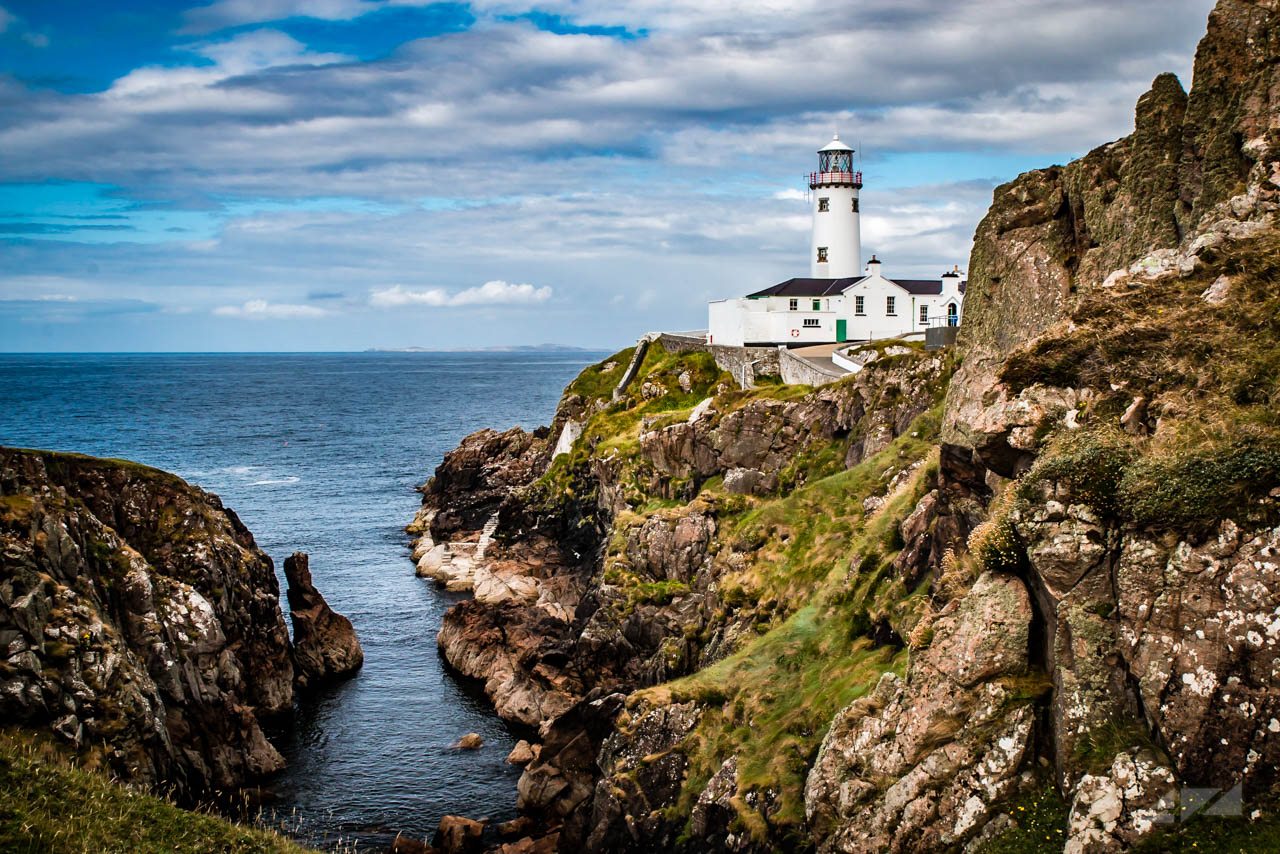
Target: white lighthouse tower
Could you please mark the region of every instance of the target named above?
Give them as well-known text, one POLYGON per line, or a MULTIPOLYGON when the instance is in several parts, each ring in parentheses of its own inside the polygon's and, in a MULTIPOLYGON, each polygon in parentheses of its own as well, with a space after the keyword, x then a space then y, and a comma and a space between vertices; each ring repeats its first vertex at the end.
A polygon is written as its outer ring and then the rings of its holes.
POLYGON ((809 174, 809 187, 812 195, 813 219, 811 254, 811 279, 836 279, 862 276, 860 232, 859 193, 862 186, 862 174, 853 169, 853 149, 841 141, 837 133, 831 142, 818 151, 819 158, 818 171, 809 174))

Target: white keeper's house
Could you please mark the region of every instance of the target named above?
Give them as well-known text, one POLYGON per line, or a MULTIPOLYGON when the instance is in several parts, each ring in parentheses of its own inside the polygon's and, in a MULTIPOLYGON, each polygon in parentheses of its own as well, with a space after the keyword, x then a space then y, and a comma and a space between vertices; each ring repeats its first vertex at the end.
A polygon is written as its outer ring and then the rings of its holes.
POLYGON ((733 346, 814 344, 861 341, 923 334, 931 326, 958 326, 962 317, 965 286, 958 267, 934 280, 890 279, 881 272, 881 263, 874 255, 864 269, 861 258, 859 193, 863 185, 861 172, 854 169, 852 149, 836 137, 819 151, 818 170, 808 176, 813 220, 809 278, 793 278, 743 297, 710 302, 707 343, 733 346))

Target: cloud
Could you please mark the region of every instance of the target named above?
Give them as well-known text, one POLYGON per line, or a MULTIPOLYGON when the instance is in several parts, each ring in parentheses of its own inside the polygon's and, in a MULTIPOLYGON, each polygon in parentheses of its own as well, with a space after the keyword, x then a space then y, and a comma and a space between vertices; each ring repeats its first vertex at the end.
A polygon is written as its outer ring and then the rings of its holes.
POLYGON ((17 21, 17 17, 8 11, 4 7, 0 7, 0 33, 5 33, 13 23, 17 21))
POLYGON ((546 302, 552 295, 552 288, 548 286, 538 287, 528 284, 515 284, 494 280, 479 286, 452 293, 440 288, 415 291, 396 285, 386 289, 371 291, 369 301, 372 306, 383 308, 419 305, 438 307, 458 307, 484 305, 526 305, 546 302))
POLYGON ((331 21, 350 20, 378 8, 378 4, 361 0, 220 0, 211 4, 190 9, 184 14, 186 33, 204 33, 235 26, 281 20, 293 17, 306 17, 331 21))
POLYGON ((250 300, 239 306, 222 306, 214 309, 213 314, 224 317, 241 317, 251 319, 287 319, 316 318, 328 315, 329 311, 313 306, 284 303, 272 303, 262 299, 250 300))

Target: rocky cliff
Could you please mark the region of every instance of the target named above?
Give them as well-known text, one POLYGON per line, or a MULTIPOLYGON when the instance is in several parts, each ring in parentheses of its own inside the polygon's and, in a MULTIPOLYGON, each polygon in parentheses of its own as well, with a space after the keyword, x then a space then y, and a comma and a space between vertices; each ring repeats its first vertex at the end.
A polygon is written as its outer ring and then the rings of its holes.
POLYGON ((0 454, 0 710, 5 722, 53 732, 90 767, 102 767, 124 780, 164 790, 184 800, 215 797, 281 769, 284 761, 263 735, 262 722, 292 711, 295 666, 272 564, 239 519, 216 498, 166 473, 128 462, 4 448, 0 454))
POLYGON ((1067 165, 1029 173, 1000 188, 977 231, 958 359, 881 348, 864 372, 824 389, 767 386, 744 392, 699 354, 653 352, 617 399, 605 393, 628 354, 587 369, 569 390, 550 432, 483 434, 468 439, 429 486, 416 524, 420 573, 476 595, 450 612, 439 643, 460 671, 483 680, 501 715, 540 728, 542 747, 520 780, 519 804, 563 850, 1090 851, 1199 844, 1275 845, 1280 734, 1280 266, 1280 2, 1222 0, 1211 16, 1189 93, 1166 74, 1138 102, 1134 134, 1067 165), (552 443, 571 426, 578 437, 552 462, 552 443), (1194 819, 1207 800, 1231 820, 1194 819))

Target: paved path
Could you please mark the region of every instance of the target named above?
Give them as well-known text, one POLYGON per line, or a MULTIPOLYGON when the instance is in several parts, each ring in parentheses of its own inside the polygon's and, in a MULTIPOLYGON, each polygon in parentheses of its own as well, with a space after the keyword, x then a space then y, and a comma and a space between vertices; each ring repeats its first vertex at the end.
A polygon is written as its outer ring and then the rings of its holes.
POLYGON ((831 354, 838 349, 849 345, 850 342, 813 345, 793 348, 789 351, 794 355, 804 359, 823 371, 845 374, 850 373, 845 369, 831 361, 831 354))

